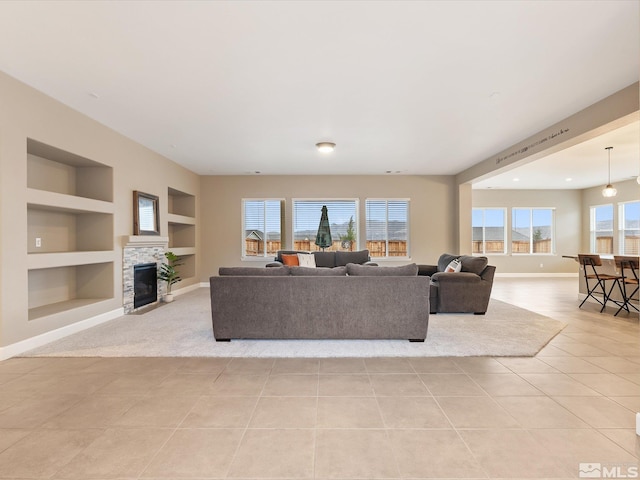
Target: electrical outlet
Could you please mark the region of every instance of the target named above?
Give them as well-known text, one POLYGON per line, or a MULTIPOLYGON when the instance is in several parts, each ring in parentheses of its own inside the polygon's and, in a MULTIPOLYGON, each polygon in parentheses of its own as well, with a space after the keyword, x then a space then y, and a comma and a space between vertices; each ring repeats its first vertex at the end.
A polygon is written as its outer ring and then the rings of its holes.
POLYGON ((39 237, 38 236, 35 240, 35 244, 36 248, 41 248, 42 246, 42 239, 39 237))

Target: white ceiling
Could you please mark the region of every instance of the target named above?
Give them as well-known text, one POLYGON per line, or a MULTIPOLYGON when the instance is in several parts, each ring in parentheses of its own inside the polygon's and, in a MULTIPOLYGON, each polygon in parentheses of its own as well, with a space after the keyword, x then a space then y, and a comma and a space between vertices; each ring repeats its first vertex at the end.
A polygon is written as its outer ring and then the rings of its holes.
MULTIPOLYGON (((257 171, 270 174, 455 174, 637 81, 640 52, 639 1, 619 1, 309 1, 0 1, 0 70, 28 84, 200 174, 240 174, 257 171), (336 152, 328 157, 316 152, 313 145, 321 140, 337 142, 336 152)), ((604 146, 593 144, 601 175, 604 146)))

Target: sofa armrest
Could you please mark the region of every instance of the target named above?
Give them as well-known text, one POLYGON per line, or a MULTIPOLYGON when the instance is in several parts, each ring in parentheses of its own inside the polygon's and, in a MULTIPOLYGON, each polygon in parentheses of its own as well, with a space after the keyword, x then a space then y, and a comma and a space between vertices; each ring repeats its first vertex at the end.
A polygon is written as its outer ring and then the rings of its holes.
POLYGON ((370 266, 379 266, 378 263, 372 261, 368 261, 363 264, 363 265, 370 266))
POLYGON ((266 267, 282 267, 283 265, 284 264, 278 261, 273 261, 267 264, 266 263, 266 267))

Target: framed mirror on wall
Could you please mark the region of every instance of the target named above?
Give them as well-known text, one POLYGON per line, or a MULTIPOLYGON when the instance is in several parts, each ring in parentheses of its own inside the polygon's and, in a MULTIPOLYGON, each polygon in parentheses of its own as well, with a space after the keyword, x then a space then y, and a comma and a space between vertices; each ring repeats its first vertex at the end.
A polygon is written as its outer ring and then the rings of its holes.
POLYGON ((157 196, 137 191, 133 191, 134 220, 134 235, 160 235, 159 218, 159 209, 158 207, 159 197, 157 196))

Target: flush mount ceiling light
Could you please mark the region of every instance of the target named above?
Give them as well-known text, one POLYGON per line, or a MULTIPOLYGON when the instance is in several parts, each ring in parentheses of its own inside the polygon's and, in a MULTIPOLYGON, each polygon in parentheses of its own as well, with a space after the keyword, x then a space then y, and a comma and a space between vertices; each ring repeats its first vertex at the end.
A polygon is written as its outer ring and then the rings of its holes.
POLYGON ((608 183, 602 191, 602 195, 605 197, 613 197, 617 195, 617 191, 611 183, 611 167, 610 154, 613 147, 607 147, 605 148, 608 152, 608 183))
POLYGON ((330 153, 334 151, 336 145, 335 143, 327 142, 321 142, 316 144, 316 146, 319 152, 324 153, 330 153))

